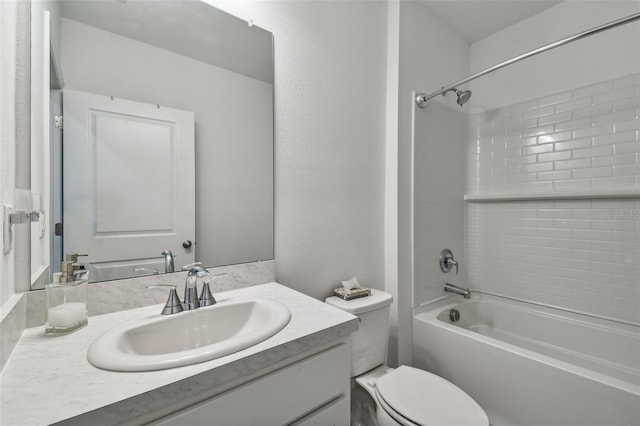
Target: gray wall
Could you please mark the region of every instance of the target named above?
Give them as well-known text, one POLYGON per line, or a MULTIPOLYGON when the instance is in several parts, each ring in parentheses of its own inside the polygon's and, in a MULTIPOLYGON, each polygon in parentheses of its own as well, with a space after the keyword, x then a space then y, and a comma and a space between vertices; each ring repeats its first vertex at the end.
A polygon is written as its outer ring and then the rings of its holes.
POLYGON ((356 276, 364 286, 384 289, 384 168, 385 140, 386 2, 271 1, 257 2, 213 3, 272 32, 275 40, 275 105, 276 127, 275 172, 276 180, 275 215, 276 278, 279 282, 317 298, 325 298, 343 280, 356 276))

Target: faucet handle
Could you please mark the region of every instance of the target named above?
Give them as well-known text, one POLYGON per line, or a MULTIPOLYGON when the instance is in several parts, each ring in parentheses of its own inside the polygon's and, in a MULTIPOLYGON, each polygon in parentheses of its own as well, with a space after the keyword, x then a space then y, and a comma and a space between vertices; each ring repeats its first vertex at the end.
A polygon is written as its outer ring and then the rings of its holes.
POLYGON ((179 313, 183 311, 183 307, 181 302, 177 294, 176 287, 175 285, 167 284, 156 284, 147 286, 148 289, 154 288, 165 287, 170 287, 169 297, 161 313, 163 315, 169 315, 179 313))
POLYGON ((189 271, 194 268, 197 267, 201 267, 203 266, 202 262, 194 262, 182 266, 182 271, 189 271))
POLYGON ((199 301, 200 307, 209 306, 216 304, 217 302, 213 296, 210 290, 209 284, 211 280, 204 280, 201 294, 199 298, 199 301))
POLYGON ((455 266, 456 274, 457 276, 458 274, 458 270, 459 266, 458 262, 451 258, 452 259, 448 259, 447 262, 449 265, 450 267, 451 265, 455 266))
POLYGON ((216 279, 227 275, 227 273, 222 273, 211 276, 208 280, 204 280, 207 282, 210 282, 216 279))
POLYGON ((458 269, 459 265, 457 261, 453 257, 451 250, 447 249, 442 249, 440 256, 440 268, 443 272, 447 273, 451 270, 454 265, 456 270, 456 275, 458 275, 458 269))
POLYGON ((208 279, 203 280, 203 286, 201 294, 199 298, 199 302, 200 306, 210 306, 217 303, 211 292, 209 285, 211 281, 227 274, 223 273, 214 276, 208 279))

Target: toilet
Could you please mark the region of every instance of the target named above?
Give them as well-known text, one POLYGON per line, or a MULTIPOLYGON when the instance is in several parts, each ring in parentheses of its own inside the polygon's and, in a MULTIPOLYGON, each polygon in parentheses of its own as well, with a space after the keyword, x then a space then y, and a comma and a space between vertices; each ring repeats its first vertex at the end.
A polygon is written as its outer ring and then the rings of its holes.
POLYGON ((359 317, 361 322, 358 330, 351 334, 351 377, 356 380, 352 383, 352 413, 351 424, 367 426, 375 425, 386 426, 396 425, 421 426, 489 426, 489 420, 483 409, 468 395, 455 385, 436 375, 423 370, 408 366, 401 366, 395 369, 389 368, 384 364, 387 347, 389 324, 389 313, 392 296, 387 293, 372 289, 370 296, 347 301, 337 297, 329 297, 324 302, 359 317))

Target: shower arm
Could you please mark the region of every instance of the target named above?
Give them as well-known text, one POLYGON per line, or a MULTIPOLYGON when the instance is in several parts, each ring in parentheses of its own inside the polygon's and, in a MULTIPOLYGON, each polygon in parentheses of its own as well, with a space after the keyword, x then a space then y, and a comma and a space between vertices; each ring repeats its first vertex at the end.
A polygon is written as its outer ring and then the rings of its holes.
POLYGON ((640 13, 637 13, 621 18, 573 35, 530 51, 500 63, 485 69, 448 86, 444 87, 437 91, 430 94, 416 93, 415 98, 416 105, 421 108, 425 108, 429 100, 454 89, 456 87, 492 72, 522 60, 555 48, 599 33, 607 30, 633 22, 640 19, 640 13))
MULTIPOLYGON (((447 96, 445 95, 449 92, 453 92, 457 94, 460 91, 455 87, 451 87, 450 89, 446 90, 441 93, 442 96, 447 96)), ((444 88, 445 87, 441 88, 444 89, 444 88)))

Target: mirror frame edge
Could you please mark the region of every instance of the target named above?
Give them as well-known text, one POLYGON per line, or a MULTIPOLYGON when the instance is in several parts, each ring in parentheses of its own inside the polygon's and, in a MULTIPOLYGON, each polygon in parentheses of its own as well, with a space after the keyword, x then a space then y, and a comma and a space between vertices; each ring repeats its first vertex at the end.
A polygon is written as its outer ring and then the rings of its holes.
MULTIPOLYGON (((18 1, 17 9, 16 76, 15 157, 15 189, 31 191, 31 1, 18 1)), ((14 231, 15 268, 14 273, 15 293, 22 293, 31 290, 31 246, 30 242, 31 236, 31 226, 15 226, 14 231)))

